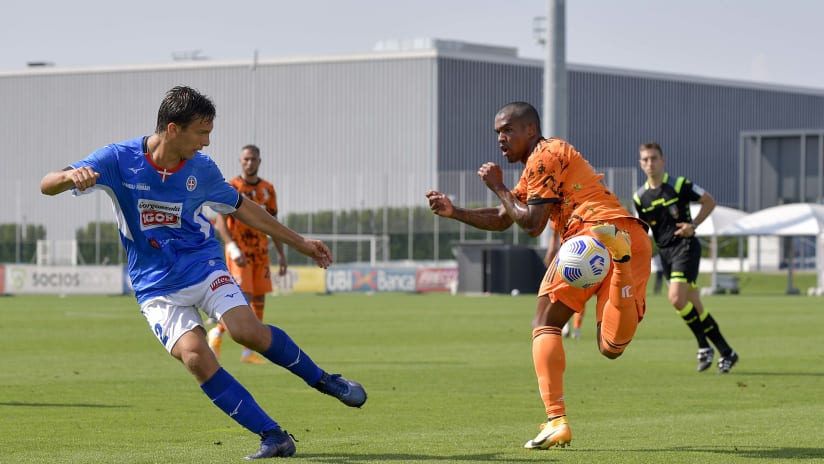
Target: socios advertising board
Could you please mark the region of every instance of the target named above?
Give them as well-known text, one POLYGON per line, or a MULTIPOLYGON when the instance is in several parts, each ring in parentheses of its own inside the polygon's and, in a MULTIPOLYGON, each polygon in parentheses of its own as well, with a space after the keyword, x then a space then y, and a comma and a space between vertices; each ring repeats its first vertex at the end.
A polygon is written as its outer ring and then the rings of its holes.
POLYGON ((6 264, 4 272, 5 278, 4 287, 5 293, 12 294, 123 294, 123 271, 121 266, 51 266, 45 267, 29 265, 6 264))

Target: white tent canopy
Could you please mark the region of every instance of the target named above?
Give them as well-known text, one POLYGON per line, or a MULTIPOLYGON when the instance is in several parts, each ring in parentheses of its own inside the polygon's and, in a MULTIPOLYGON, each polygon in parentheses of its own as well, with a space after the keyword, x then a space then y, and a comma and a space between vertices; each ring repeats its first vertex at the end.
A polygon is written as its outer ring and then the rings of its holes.
MULTIPOLYGON (((711 291, 715 291, 719 288, 718 281, 717 263, 718 261, 717 253, 718 243, 717 237, 722 234, 718 233, 738 220, 746 216, 746 212, 736 209, 718 205, 713 210, 709 217, 697 227, 695 232, 698 237, 710 237, 710 252, 712 263, 711 286, 711 291)), ((700 204, 695 203, 690 204, 691 217, 695 218, 700 210, 700 204)))
MULTIPOLYGON (((709 217, 700 225, 696 228, 696 235, 708 237, 723 235, 720 231, 747 215, 746 212, 736 209, 718 205, 713 210, 709 217)), ((690 204, 691 216, 694 218, 700 210, 700 204, 696 203, 690 204)))
MULTIPOLYGON (((816 255, 817 287, 814 293, 821 294, 824 290, 824 205, 811 203, 795 203, 771 207, 750 214, 737 220, 719 231, 719 235, 760 236, 816 236, 816 255)), ((788 268, 791 283, 792 275, 792 263, 788 268)), ((790 260, 793 254, 791 249, 790 260)))
POLYGON ((776 206, 757 211, 739 219, 720 230, 720 235, 748 235, 795 236, 817 236, 824 232, 824 205, 808 203, 796 203, 776 206))

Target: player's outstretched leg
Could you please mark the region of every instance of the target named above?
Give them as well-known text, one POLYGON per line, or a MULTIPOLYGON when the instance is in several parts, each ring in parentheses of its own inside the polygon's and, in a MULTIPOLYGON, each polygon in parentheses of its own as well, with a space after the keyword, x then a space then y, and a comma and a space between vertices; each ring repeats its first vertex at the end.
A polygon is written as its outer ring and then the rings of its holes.
POLYGON ((272 339, 270 348, 260 354, 274 363, 283 367, 301 378, 309 385, 322 392, 338 399, 349 407, 360 407, 366 402, 367 396, 365 390, 361 384, 347 379, 338 374, 329 374, 321 369, 283 330, 268 324, 272 339))
POLYGON ((246 456, 245 459, 248 460, 281 457, 290 457, 294 455, 296 451, 296 447, 293 438, 285 431, 278 427, 277 428, 261 433, 261 445, 259 449, 256 453, 246 456))
POLYGON ((524 447, 528 449, 547 449, 553 446, 564 447, 571 443, 572 434, 566 416, 561 416, 555 418, 549 419, 544 423, 539 426, 540 431, 535 438, 526 442, 524 447))
POLYGON ((357 382, 344 378, 339 374, 329 374, 324 372, 320 380, 313 386, 319 391, 336 398, 346 405, 352 407, 360 407, 367 401, 367 395, 362 385, 357 382))
POLYGON ((646 285, 650 273, 651 247, 644 227, 630 218, 622 218, 616 221, 621 230, 614 224, 599 224, 591 228, 592 233, 610 250, 613 260, 613 267, 608 285, 608 298, 603 308, 602 319, 597 326, 600 352, 607 358, 614 359, 621 355, 633 338, 638 325, 644 314, 646 285))

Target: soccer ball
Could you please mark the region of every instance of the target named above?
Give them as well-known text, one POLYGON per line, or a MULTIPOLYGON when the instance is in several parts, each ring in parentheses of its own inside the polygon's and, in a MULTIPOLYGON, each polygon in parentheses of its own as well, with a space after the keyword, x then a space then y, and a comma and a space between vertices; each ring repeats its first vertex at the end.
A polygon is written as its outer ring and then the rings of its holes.
POLYGON ((565 281, 575 288, 587 288, 597 284, 603 280, 610 269, 611 259, 608 251, 602 243, 593 237, 586 235, 580 235, 572 238, 563 243, 557 254, 557 270, 565 281))

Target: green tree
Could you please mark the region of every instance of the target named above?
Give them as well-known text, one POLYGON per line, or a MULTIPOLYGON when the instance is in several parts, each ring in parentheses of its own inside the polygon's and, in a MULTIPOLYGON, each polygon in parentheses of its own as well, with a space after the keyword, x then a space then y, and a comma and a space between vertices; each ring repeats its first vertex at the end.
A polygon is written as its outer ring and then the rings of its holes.
MULTIPOLYGON (((25 263, 30 263, 36 261, 37 241, 46 237, 45 229, 43 225, 27 224, 20 230, 19 251, 19 261, 25 263)), ((0 262, 6 262, 11 263, 18 262, 18 231, 19 225, 15 223, 8 224, 0 224, 0 262)))
POLYGON ((77 229, 76 234, 76 238, 78 245, 78 253, 80 257, 80 262, 84 264, 99 264, 103 263, 118 264, 125 262, 125 252, 121 245, 117 224, 112 222, 105 222, 97 223, 88 223, 86 227, 77 229), (100 229, 99 252, 97 242, 97 228, 98 224, 100 229))

